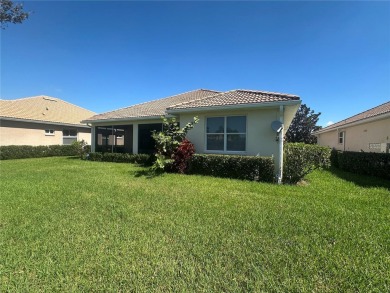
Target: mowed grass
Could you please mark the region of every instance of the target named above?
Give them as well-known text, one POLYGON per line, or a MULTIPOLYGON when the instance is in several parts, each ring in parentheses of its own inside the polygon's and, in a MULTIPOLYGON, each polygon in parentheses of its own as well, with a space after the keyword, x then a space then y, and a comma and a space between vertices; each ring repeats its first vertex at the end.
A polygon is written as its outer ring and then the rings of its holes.
POLYGON ((43 158, 0 162, 1 179, 0 212, 0 292, 130 292, 251 292, 390 292, 390 183, 373 178, 349 175, 341 172, 335 175, 328 171, 318 171, 308 176, 308 184, 303 186, 285 186, 198 176, 168 174, 152 178, 142 175, 143 168, 128 164, 88 162, 69 158, 43 158))

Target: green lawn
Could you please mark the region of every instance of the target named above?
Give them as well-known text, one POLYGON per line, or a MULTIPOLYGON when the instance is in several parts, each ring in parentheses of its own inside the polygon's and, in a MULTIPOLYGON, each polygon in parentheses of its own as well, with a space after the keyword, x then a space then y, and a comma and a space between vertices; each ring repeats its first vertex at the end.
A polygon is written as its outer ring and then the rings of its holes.
POLYGON ((261 291, 272 292, 390 292, 390 184, 380 180, 339 172, 335 175, 327 171, 316 171, 308 177, 308 184, 301 186, 284 186, 207 177, 170 174, 152 178, 142 175, 143 168, 127 164, 90 162, 67 158, 46 158, 6 161, 1 161, 0 230, 0 292, 78 291, 125 292, 129 291, 146 292, 188 291, 215 292, 261 291))

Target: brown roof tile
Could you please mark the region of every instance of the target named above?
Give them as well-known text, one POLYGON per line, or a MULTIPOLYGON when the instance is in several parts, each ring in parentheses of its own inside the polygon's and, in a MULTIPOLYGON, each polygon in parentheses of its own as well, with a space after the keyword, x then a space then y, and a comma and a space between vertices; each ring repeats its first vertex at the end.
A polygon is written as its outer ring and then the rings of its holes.
POLYGON ((87 121, 100 120, 123 119, 127 118, 148 117, 159 117, 166 114, 166 110, 169 106, 184 102, 195 100, 219 93, 219 92, 210 90, 201 89, 192 91, 169 97, 139 104, 116 110, 96 115, 86 120, 87 121))
POLYGON ((152 117, 159 117, 165 115, 168 110, 175 110, 206 107, 251 104, 273 102, 279 102, 293 100, 299 100, 299 96, 286 94, 270 92, 245 90, 235 90, 227 92, 223 92, 201 89, 169 97, 124 108, 117 110, 96 115, 86 120, 87 122, 101 120, 110 120, 131 118, 152 117))
POLYGON ((390 101, 373 108, 360 113, 348 118, 336 123, 324 128, 318 131, 321 132, 326 131, 345 126, 345 125, 370 118, 380 115, 388 113, 390 113, 390 101))
POLYGON ((20 119, 36 121, 59 123, 81 125, 81 121, 95 114, 95 113, 75 105, 71 104, 60 99, 46 96, 37 96, 13 100, 0 100, 0 118, 5 118, 20 119))
POLYGON ((169 107, 168 110, 184 109, 195 108, 208 107, 223 106, 264 103, 271 102, 279 102, 293 100, 299 100, 299 96, 293 95, 280 93, 259 91, 247 90, 234 90, 225 92, 193 101, 185 102, 169 107))

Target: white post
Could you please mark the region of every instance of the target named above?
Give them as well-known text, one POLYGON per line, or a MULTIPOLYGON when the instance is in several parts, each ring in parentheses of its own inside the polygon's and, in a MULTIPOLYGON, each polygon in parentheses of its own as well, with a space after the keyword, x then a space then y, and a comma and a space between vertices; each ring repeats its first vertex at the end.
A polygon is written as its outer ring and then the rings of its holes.
POLYGON ((283 175, 283 156, 284 150, 283 152, 284 138, 284 107, 282 104, 280 107, 280 121, 282 124, 281 129, 279 133, 279 153, 278 180, 278 184, 280 184, 282 183, 283 175))
POLYGON ((283 149, 284 141, 283 143, 284 130, 284 126, 283 123, 280 131, 279 134, 279 160, 278 177, 278 184, 280 184, 282 183, 283 175, 283 153, 284 155, 283 149))

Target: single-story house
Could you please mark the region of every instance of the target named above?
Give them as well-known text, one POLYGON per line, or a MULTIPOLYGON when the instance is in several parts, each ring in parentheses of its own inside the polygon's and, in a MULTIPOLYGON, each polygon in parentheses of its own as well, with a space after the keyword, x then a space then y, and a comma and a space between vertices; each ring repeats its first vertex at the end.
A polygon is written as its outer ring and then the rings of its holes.
POLYGON ((317 136, 317 142, 319 145, 326 146, 343 151, 356 151, 389 153, 390 143, 390 101, 383 104, 358 114, 319 130, 313 134, 317 136))
POLYGON ((77 140, 83 140, 90 144, 91 140, 91 127, 81 121, 96 114, 96 113, 82 108, 59 99, 47 96, 37 96, 12 100, 0 100, 0 145, 30 145, 34 146, 41 145, 67 145, 77 140))
POLYGON ((283 143, 283 137, 301 103, 300 97, 294 95, 279 93, 249 90, 235 90, 224 92, 202 89, 184 93, 96 115, 83 121, 92 126, 92 151, 139 153, 151 153, 154 149, 154 142, 150 135, 153 130, 158 131, 162 129, 162 123, 161 116, 175 116, 182 126, 193 120, 196 115, 199 119, 199 123, 189 132, 187 137, 194 145, 197 153, 227 154, 273 156, 279 169, 281 168, 283 143))

